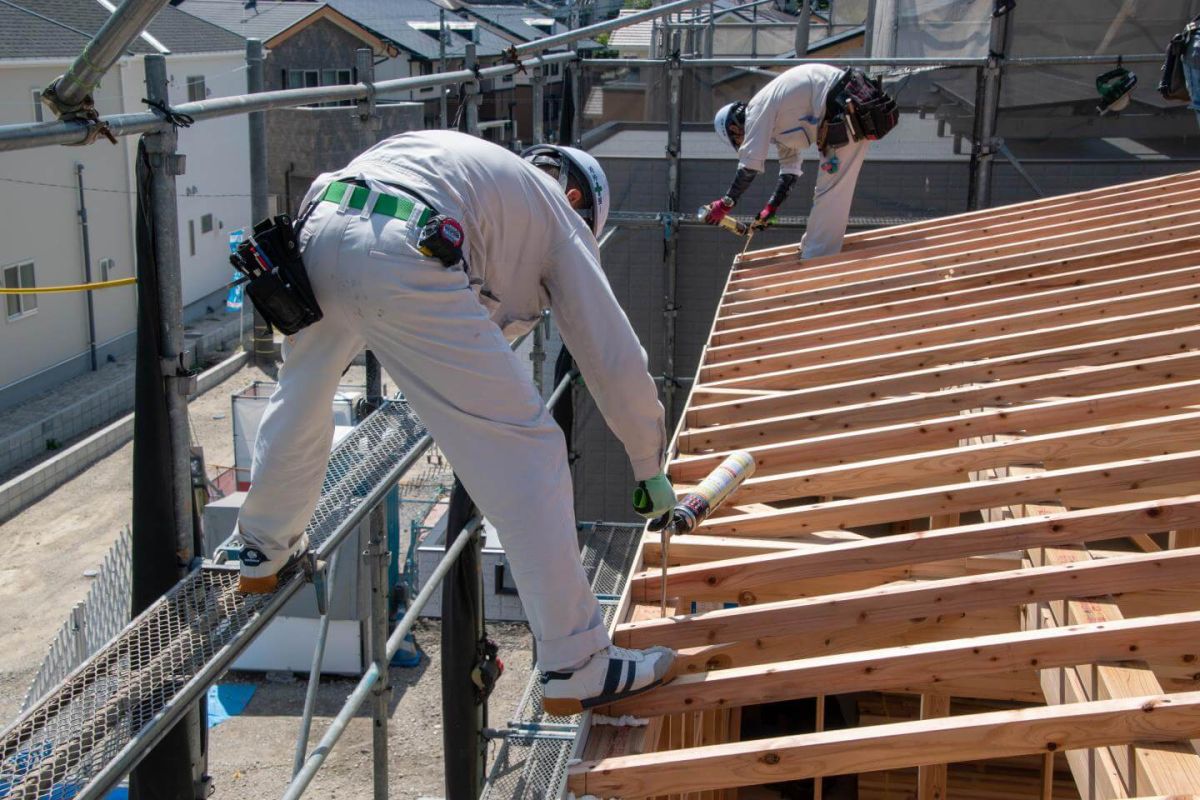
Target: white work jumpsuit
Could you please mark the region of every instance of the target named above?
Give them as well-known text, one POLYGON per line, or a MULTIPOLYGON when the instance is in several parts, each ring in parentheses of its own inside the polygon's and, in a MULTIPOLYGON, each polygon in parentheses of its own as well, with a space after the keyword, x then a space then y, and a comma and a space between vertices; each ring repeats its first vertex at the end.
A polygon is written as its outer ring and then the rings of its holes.
MULTIPOLYGON (((779 75, 753 96, 746 108, 743 143, 739 149, 739 167, 764 172, 771 142, 777 145, 781 174, 801 175, 802 151, 817 143, 817 131, 824 116, 828 91, 844 75, 844 70, 828 65, 815 64, 796 66, 779 75)), ((869 141, 863 140, 821 153, 813 203, 802 243, 802 257, 809 258, 836 253, 841 250, 858 174, 869 147, 869 141)))
POLYGON ((580 562, 565 441, 508 341, 529 330, 548 306, 605 419, 626 448, 638 481, 660 472, 665 445, 663 414, 645 353, 603 274, 595 238, 553 179, 501 147, 463 134, 441 130, 399 134, 362 153, 343 170, 318 177, 305 199, 303 209, 334 180, 361 179, 385 193, 404 194, 384 183, 405 186, 463 225, 468 271, 422 256, 415 246, 415 226, 397 219, 320 201, 299 235, 304 261, 325 318, 286 340, 279 383, 262 419, 255 448, 251 488, 239 517, 242 538, 272 559, 285 556, 301 535, 317 503, 332 441, 331 400, 344 369, 365 346, 375 353, 444 452, 477 505, 498 530, 538 646, 539 667, 549 670, 572 667, 611 643, 580 562))

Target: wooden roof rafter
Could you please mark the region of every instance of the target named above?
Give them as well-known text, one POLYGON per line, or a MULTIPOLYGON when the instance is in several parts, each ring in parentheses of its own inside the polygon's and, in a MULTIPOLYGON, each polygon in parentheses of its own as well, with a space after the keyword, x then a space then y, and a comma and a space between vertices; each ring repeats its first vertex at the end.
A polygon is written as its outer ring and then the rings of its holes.
POLYGON ((842 254, 801 263, 795 245, 744 254, 733 266, 676 440, 670 474, 680 486, 697 481, 733 449, 752 452, 758 469, 720 513, 672 544, 668 583, 675 614, 658 619, 661 546, 647 533, 623 597, 613 637, 620 646, 670 645, 679 648, 679 677, 671 685, 604 710, 649 718, 650 726, 632 738, 593 732, 568 776, 572 792, 603 797, 733 798, 740 787, 857 772, 863 800, 882 797, 874 771, 901 777, 919 799, 1005 797, 1019 790, 1062 799, 1069 774, 1082 797, 1113 798, 1200 794, 1200 636, 1200 213, 1200 173, 1191 173, 851 235, 842 254), (816 697, 812 732, 738 741, 747 708, 816 697), (909 716, 883 724, 824 731, 824 696, 888 696, 909 716), (968 761, 985 763, 983 777, 945 766, 968 761))

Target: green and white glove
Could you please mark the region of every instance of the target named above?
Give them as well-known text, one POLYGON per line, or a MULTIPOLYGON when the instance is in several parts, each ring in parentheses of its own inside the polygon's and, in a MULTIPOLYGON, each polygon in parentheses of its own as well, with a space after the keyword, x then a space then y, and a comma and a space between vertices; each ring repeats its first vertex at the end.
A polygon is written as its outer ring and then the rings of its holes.
POLYGON ((664 514, 674 507, 677 498, 673 487, 670 481, 664 473, 660 472, 652 478, 639 482, 633 493, 633 507, 637 513, 648 519, 656 519, 664 514))

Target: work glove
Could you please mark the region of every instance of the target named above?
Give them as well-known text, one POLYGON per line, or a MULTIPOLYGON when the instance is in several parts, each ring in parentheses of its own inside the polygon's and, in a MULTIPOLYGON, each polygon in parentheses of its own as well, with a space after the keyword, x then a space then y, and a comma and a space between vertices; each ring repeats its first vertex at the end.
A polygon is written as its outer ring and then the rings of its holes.
POLYGON ((725 197, 715 200, 706 206, 707 212, 704 218, 705 223, 711 225, 718 225, 725 216, 733 209, 735 202, 731 197, 725 196, 725 197))
POLYGON ((639 482, 633 493, 633 507, 636 512, 647 519, 654 519, 663 515, 673 508, 676 502, 676 494, 670 481, 664 473, 660 472, 652 478, 639 482))
POLYGON ((759 213, 755 219, 751 224, 751 229, 757 231, 763 230, 775 222, 777 207, 768 203, 759 213))

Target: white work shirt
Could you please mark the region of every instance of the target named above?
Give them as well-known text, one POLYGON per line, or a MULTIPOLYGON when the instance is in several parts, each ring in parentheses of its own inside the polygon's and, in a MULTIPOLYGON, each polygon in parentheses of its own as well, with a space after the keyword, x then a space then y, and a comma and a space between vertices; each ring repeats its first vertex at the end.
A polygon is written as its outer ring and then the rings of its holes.
POLYGON ((754 95, 746 109, 743 143, 739 149, 739 167, 764 173, 770 145, 774 141, 778 149, 781 174, 801 175, 801 152, 817 142, 817 131, 824 116, 828 90, 845 74, 843 69, 825 64, 807 64, 791 68, 775 78, 754 95))
POLYGON ((564 340, 578 364, 604 418, 626 448, 637 480, 646 479, 660 472, 666 443, 662 408, 654 382, 647 370, 647 356, 602 271, 597 243, 589 227, 571 207, 557 181, 502 147, 458 132, 441 130, 403 133, 384 140, 355 158, 345 169, 319 176, 309 191, 302 209, 333 180, 357 178, 410 188, 434 206, 437 212, 458 219, 464 231, 468 274, 481 303, 510 340, 533 328, 545 308, 551 308, 564 340))

